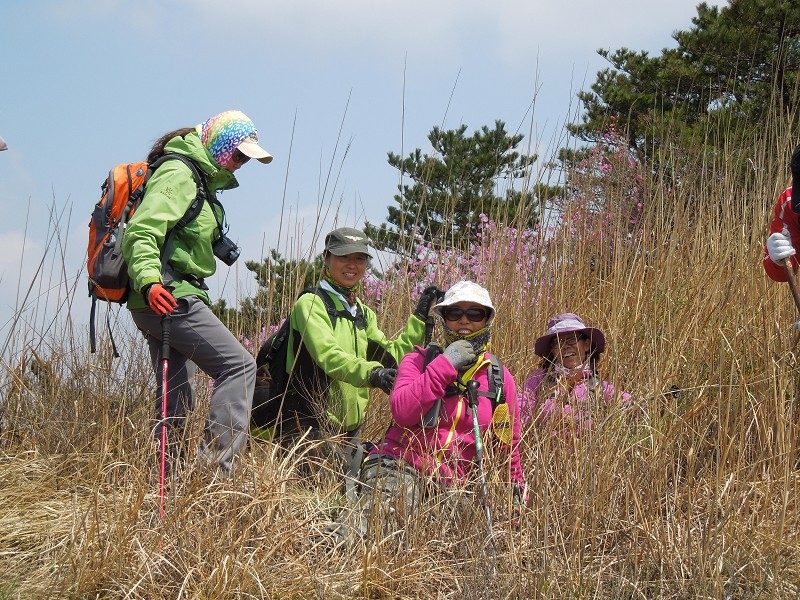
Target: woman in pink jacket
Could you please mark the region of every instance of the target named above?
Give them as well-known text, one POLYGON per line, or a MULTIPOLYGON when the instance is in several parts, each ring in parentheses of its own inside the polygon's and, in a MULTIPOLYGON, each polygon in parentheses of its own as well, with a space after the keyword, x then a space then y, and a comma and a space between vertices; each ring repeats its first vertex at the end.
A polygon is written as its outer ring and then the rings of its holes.
POLYGON ((542 364, 526 380, 520 395, 521 418, 523 427, 533 420, 540 424, 551 426, 561 433, 577 435, 591 428, 594 423, 597 409, 616 403, 627 408, 631 403, 631 395, 625 392, 617 392, 612 385, 598 376, 596 364, 606 347, 606 340, 601 330, 587 326, 579 316, 573 313, 563 313, 549 319, 547 332, 535 341, 534 353, 542 358, 542 364))
POLYGON ((361 474, 363 496, 356 511, 357 522, 350 525, 363 536, 379 504, 387 508, 381 515, 394 516, 396 528, 402 528, 409 512, 418 505, 423 496, 422 489, 438 491, 457 488, 471 480, 477 481, 477 450, 472 410, 468 404, 467 383, 472 379, 478 383, 477 419, 482 445, 495 447, 489 463, 485 456, 485 469, 500 469, 515 498, 513 518, 523 497, 525 488, 518 447, 520 430, 515 383, 509 371, 487 352, 495 311, 487 290, 472 281, 461 281, 452 286, 433 310, 444 326, 444 348, 440 354, 418 347, 402 359, 390 399, 393 421, 381 445, 373 449, 362 465, 361 474))

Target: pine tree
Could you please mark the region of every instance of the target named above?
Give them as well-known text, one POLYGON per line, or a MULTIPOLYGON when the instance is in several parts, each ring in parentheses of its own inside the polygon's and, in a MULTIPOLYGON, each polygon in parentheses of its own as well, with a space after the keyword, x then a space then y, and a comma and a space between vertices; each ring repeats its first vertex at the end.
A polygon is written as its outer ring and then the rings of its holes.
POLYGON ((777 114, 791 122, 795 119, 800 98, 800 3, 795 0, 733 0, 723 8, 700 3, 689 30, 673 33, 678 48, 662 50, 660 57, 624 48, 615 51, 597 50, 612 66, 599 72, 590 90, 577 94, 585 108, 581 123, 569 125, 569 130, 584 141, 595 142, 602 138, 612 117, 626 128, 629 147, 642 159, 653 160, 659 148, 668 143, 682 147, 692 140, 722 140, 724 132, 737 131, 740 137, 739 141, 752 140, 761 129, 768 114, 777 114))
POLYGON ((503 122, 498 119, 493 130, 486 125, 468 137, 466 124, 452 131, 434 127, 428 136, 433 152, 428 154, 417 148, 405 158, 393 153, 388 153, 388 162, 412 182, 399 184, 394 200, 397 205, 388 207, 387 223, 377 226, 367 223, 364 230, 378 249, 389 250, 401 255, 408 254, 415 244, 428 242, 456 248, 468 237, 471 225, 477 225, 479 214, 484 213, 499 221, 510 222, 522 219, 526 225, 536 224, 537 211, 530 201, 530 195, 513 186, 527 177, 530 165, 536 160, 535 156, 521 154, 515 150, 523 139, 523 135, 508 135, 503 122))

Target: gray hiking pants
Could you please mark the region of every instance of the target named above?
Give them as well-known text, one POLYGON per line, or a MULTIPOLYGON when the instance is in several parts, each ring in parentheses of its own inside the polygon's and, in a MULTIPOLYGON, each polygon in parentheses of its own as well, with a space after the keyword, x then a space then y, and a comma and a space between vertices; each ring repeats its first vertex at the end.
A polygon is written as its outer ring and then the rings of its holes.
MULTIPOLYGON (((201 462, 215 463, 227 473, 233 472, 235 456, 246 445, 255 383, 256 364, 252 356, 214 314, 202 300, 193 296, 178 299, 178 306, 172 314, 170 330, 170 351, 168 359, 168 421, 171 425, 168 435, 181 434, 187 413, 195 407, 194 379, 196 366, 214 379, 214 388, 210 400, 209 413, 200 450, 201 462)), ((158 389, 157 418, 162 418, 162 319, 151 310, 147 310, 131 312, 135 324, 146 336, 156 376, 158 389)), ((155 434, 160 440, 160 428, 156 428, 155 434)))

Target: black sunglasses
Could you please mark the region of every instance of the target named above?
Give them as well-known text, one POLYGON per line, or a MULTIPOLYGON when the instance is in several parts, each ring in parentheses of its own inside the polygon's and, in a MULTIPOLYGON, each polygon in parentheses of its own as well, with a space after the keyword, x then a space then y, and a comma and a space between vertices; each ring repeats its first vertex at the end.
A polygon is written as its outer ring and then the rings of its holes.
POLYGON ((232 156, 232 160, 237 164, 242 165, 248 162, 250 158, 237 149, 234 149, 232 156))
POLYGON ((465 310, 460 308, 447 308, 442 312, 446 321, 459 321, 465 314, 470 322, 479 322, 487 318, 488 314, 485 310, 477 308, 470 308, 465 310))

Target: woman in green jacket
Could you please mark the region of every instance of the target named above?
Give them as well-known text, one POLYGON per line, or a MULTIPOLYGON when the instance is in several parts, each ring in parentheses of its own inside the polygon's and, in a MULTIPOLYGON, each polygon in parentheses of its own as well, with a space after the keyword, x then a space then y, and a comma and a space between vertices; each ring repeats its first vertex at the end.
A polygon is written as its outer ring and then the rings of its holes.
POLYGON ((381 388, 388 394, 393 386, 396 366, 402 356, 422 342, 432 298, 424 293, 415 312, 410 316, 402 333, 395 340, 389 340, 378 327, 375 313, 359 299, 360 286, 370 259, 367 236, 361 231, 351 228, 340 228, 330 232, 325 239, 323 273, 318 285, 320 293, 326 293, 332 300, 338 314, 334 328, 323 300, 316 294, 304 294, 297 300, 290 314, 289 348, 297 348, 297 360, 291 351, 287 359, 287 371, 290 375, 288 395, 302 398, 295 415, 283 415, 284 429, 299 424, 300 432, 310 427, 327 434, 355 433, 362 423, 371 387, 381 388), (311 368, 302 358, 304 351, 312 362, 311 368))
MULTIPOLYGON (((273 157, 259 146, 256 129, 249 117, 238 111, 226 111, 193 128, 184 128, 167 133, 155 143, 148 157, 150 164, 165 154, 176 154, 189 159, 191 163, 178 158, 161 163, 148 181, 144 198, 128 224, 122 247, 133 287, 127 304, 134 321, 147 339, 161 397, 162 323, 166 315, 170 316, 170 339, 168 399, 169 451, 171 461, 179 458, 186 414, 194 408, 194 374, 197 366, 215 380, 199 455, 203 462, 218 465, 226 474, 233 471, 237 454, 246 443, 255 378, 255 360, 213 313, 204 279, 216 272, 216 256, 230 266, 238 257, 238 249, 226 236, 225 212, 216 192, 238 187, 234 172, 252 158, 268 164, 273 157), (195 201, 202 203, 201 210, 186 223, 181 222, 195 201)), ((157 413, 161 417, 161 400, 157 413)))

